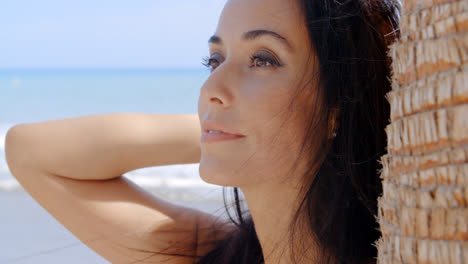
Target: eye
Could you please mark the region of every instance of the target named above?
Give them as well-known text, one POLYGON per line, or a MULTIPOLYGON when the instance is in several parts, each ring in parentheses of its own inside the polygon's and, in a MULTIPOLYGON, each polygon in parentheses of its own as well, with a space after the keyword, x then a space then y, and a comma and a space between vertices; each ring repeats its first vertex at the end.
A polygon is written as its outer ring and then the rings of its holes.
POLYGON ((260 57, 252 57, 251 59, 252 63, 251 67, 256 67, 271 66, 271 63, 267 60, 264 59, 260 57))
POLYGON ((203 60, 202 65, 203 65, 212 71, 218 67, 220 63, 220 59, 217 57, 221 57, 217 54, 215 54, 210 57, 207 57, 203 58, 203 60))
POLYGON ((272 55, 268 52, 262 51, 250 57, 251 63, 250 67, 278 67, 282 66, 280 62, 272 55))
MULTIPOLYGON (((281 67, 282 65, 276 57, 269 52, 263 51, 261 51, 251 56, 250 57, 250 66, 251 68, 274 67, 281 67)), ((202 64, 206 67, 212 71, 216 69, 222 62, 223 59, 221 55, 217 54, 215 54, 210 57, 204 57, 203 60, 202 64)))

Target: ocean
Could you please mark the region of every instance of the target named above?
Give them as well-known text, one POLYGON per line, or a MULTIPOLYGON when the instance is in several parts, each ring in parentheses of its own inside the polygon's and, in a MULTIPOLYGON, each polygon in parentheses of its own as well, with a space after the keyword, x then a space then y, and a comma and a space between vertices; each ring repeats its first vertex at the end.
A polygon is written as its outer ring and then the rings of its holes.
MULTIPOLYGON (((197 104, 200 88, 210 73, 203 69, 42 69, 0 70, 0 218, 3 222, 0 226, 0 263, 46 263, 50 264, 61 263, 107 263, 104 259, 85 246, 29 196, 10 173, 5 160, 4 143, 7 130, 15 124, 69 118, 87 115, 113 113, 147 113, 176 114, 197 113, 197 104)), ((159 197, 178 203, 191 206, 215 214, 223 215, 222 187, 209 184, 202 181, 199 176, 198 169, 199 164, 186 164, 137 169, 123 175, 159 197)))

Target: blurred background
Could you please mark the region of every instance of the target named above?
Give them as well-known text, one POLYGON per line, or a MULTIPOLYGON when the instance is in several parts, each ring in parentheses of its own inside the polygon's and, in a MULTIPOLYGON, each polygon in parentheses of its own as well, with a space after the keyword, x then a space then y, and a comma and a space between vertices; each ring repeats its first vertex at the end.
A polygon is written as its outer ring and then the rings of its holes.
MULTIPOLYGON (((201 63, 203 57, 208 56, 208 39, 214 32, 225 0, 179 0, 175 1, 145 0, 134 1, 110 0, 93 1, 89 0, 73 1, 44 0, 40 1, 15 0, 2 2, 0 10, 0 224, 0 263, 107 263, 104 259, 86 247, 30 197, 10 174, 5 161, 4 150, 5 135, 8 129, 15 124, 76 117, 85 115, 126 112, 179 114, 186 113, 197 113, 197 102, 200 88, 210 72, 201 63)), ((124 174, 139 185, 163 198, 214 213, 222 213, 222 188, 200 181, 197 164, 146 168, 133 171, 124 174)))

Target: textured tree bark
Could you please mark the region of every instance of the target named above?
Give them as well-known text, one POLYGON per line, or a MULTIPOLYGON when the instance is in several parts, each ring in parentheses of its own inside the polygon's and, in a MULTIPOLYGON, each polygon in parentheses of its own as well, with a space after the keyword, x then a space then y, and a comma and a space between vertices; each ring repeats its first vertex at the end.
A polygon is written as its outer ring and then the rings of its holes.
POLYGON ((468 0, 403 0, 400 25, 401 39, 391 44, 389 54, 392 58, 392 91, 386 95, 391 105, 391 122, 386 129, 388 140, 388 153, 381 158, 382 164, 383 193, 379 200, 378 220, 383 235, 377 242, 379 264, 396 263, 468 263, 468 0))

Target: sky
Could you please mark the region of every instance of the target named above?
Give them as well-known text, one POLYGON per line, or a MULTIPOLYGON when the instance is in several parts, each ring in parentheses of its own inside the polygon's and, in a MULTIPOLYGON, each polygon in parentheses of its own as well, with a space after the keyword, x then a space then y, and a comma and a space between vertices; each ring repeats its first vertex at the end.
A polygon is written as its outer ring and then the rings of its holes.
POLYGON ((3 1, 0 10, 0 69, 49 68, 200 68, 203 57, 208 55, 208 39, 215 31, 219 16, 226 0, 87 0, 74 1, 52 0, 33 1, 29 0, 15 0, 13 1, 3 1))

